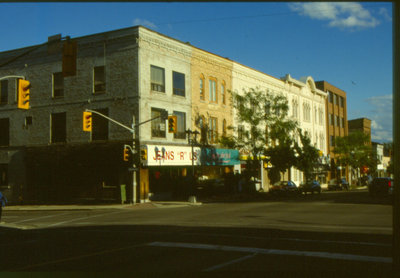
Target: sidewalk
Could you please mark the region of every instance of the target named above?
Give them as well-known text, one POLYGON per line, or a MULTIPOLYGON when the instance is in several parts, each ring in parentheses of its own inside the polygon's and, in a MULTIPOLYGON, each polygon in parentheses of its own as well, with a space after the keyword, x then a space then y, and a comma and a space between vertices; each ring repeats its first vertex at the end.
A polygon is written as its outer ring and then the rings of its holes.
POLYGON ((188 206, 199 206, 203 204, 200 202, 193 203, 189 202, 165 201, 158 201, 156 202, 151 202, 132 204, 116 204, 94 205, 14 205, 6 206, 2 209, 5 211, 28 211, 51 210, 90 210, 113 209, 140 209, 163 208, 168 208, 188 206))

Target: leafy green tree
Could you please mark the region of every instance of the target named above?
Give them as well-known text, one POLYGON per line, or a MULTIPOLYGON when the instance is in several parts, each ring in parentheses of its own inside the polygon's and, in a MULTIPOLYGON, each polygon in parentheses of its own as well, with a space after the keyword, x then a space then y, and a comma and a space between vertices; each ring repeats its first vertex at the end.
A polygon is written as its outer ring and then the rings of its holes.
POLYGON ((303 172, 307 181, 312 179, 312 172, 317 168, 319 161, 319 150, 311 144, 311 140, 308 134, 304 134, 301 129, 298 129, 298 133, 300 138, 301 146, 296 143, 295 147, 296 153, 296 168, 303 172))
POLYGON ((236 117, 238 126, 229 128, 236 131, 230 137, 221 137, 220 142, 223 145, 236 148, 248 155, 247 168, 255 177, 260 165, 263 155, 269 156, 270 161, 277 171, 283 172, 293 165, 294 152, 292 146, 294 141, 291 137, 291 133, 297 127, 297 123, 287 118, 289 108, 287 99, 284 95, 278 94, 269 94, 257 88, 251 88, 240 93, 236 92, 231 92, 232 102, 236 117), (267 146, 272 143, 271 147, 267 146))
POLYGON ((335 145, 334 152, 336 156, 337 160, 337 165, 344 166, 350 166, 353 170, 352 177, 356 176, 359 177, 360 167, 366 166, 373 167, 374 164, 376 164, 376 155, 373 155, 372 148, 370 144, 370 139, 368 135, 360 131, 350 133, 348 136, 335 138, 335 145))

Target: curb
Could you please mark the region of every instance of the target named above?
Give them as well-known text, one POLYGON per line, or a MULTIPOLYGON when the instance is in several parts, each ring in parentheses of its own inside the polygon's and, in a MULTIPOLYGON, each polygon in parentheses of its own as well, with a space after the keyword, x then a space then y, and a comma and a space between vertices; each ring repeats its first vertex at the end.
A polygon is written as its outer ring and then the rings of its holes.
POLYGON ((63 210, 88 210, 111 209, 134 209, 157 208, 167 208, 189 206, 199 206, 203 204, 200 202, 193 203, 187 202, 170 202, 164 201, 166 202, 152 202, 140 203, 133 205, 134 204, 114 205, 34 205, 28 206, 30 205, 22 206, 7 206, 2 209, 5 211, 43 211, 50 210, 54 211, 63 210))

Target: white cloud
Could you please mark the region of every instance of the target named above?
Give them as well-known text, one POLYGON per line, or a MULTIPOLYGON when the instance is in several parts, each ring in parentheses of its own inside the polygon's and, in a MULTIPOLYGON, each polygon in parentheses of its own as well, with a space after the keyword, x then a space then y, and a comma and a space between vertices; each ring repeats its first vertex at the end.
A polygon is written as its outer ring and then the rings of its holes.
MULTIPOLYGON (((293 11, 297 12, 302 15, 307 16, 313 19, 324 20, 329 21, 328 26, 353 29, 360 28, 371 28, 376 26, 381 23, 376 18, 372 16, 368 10, 364 8, 360 3, 350 2, 308 2, 306 3, 293 3, 289 4, 289 8, 293 11)), ((384 13, 383 9, 381 13, 384 13)))
POLYGON ((136 18, 135 20, 134 18, 133 24, 134 26, 139 25, 145 26, 150 28, 153 29, 157 29, 157 28, 156 24, 153 23, 149 21, 144 19, 136 18))
POLYGON ((387 10, 388 9, 381 7, 378 13, 378 14, 382 16, 388 21, 392 21, 392 18, 387 10))
POLYGON ((372 109, 370 112, 370 116, 366 116, 371 120, 371 136, 373 141, 383 142, 388 141, 392 141, 393 117, 392 111, 393 111, 393 95, 384 95, 382 96, 378 96, 367 98, 366 101, 371 105, 372 109))

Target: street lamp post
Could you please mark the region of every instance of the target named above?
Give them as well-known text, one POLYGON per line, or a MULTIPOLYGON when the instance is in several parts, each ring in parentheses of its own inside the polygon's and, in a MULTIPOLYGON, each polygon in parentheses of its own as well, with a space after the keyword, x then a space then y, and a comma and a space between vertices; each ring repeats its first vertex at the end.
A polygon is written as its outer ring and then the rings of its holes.
POLYGON ((191 147, 191 151, 192 169, 192 182, 190 186, 191 186, 191 196, 189 196, 189 201, 192 202, 196 202, 196 199, 194 195, 193 184, 195 181, 194 159, 194 145, 197 144, 197 135, 200 133, 196 130, 197 131, 191 131, 193 130, 189 129, 184 132, 188 135, 188 142, 191 147))

